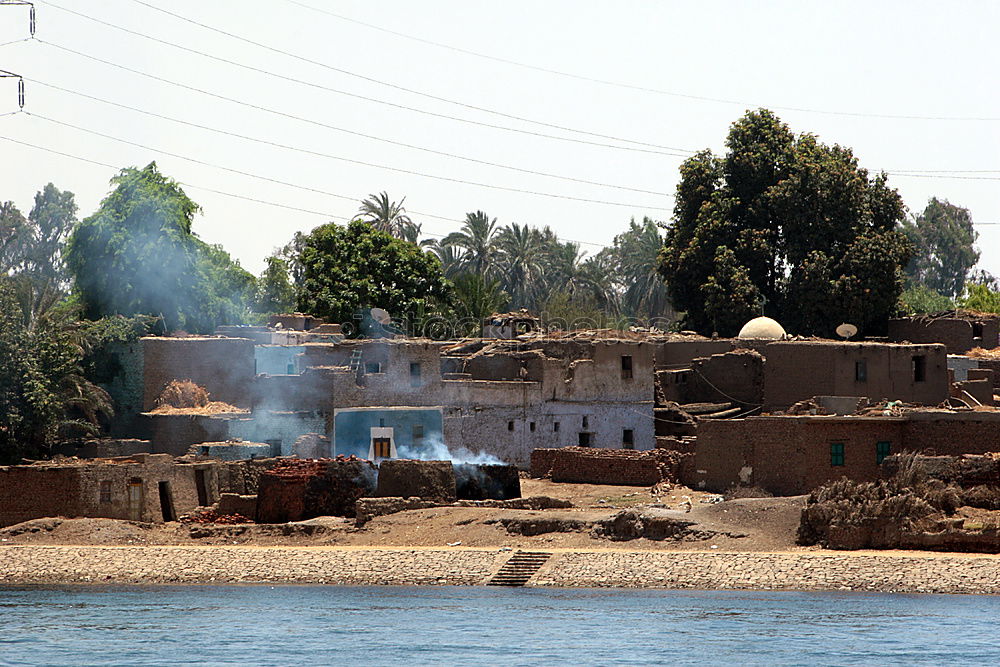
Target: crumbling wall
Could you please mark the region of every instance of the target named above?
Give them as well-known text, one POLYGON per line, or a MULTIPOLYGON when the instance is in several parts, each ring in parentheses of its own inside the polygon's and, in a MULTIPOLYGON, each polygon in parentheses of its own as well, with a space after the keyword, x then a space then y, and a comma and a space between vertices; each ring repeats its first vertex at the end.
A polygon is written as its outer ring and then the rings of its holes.
POLYGON ((691 372, 684 383, 680 383, 682 399, 679 403, 714 402, 734 402, 740 407, 761 405, 763 401, 764 357, 754 350, 739 349, 734 351, 693 360, 691 366, 691 372))
MULTIPOLYGON (((888 323, 888 337, 890 341, 898 342, 923 343, 940 343, 945 345, 950 354, 963 354, 973 348, 973 323, 965 319, 948 318, 907 317, 902 318, 890 319, 888 323)), ((993 347, 997 346, 994 335, 993 347)))
POLYGON ((227 421, 208 415, 167 414, 143 413, 138 423, 140 435, 151 443, 152 453, 180 456, 185 455, 192 445, 204 442, 224 441, 230 437, 227 421))
POLYGON ((694 359, 728 352, 733 349, 733 341, 726 339, 711 339, 692 336, 685 336, 684 338, 659 341, 655 342, 655 368, 659 370, 689 366, 694 359))
POLYGON ((557 482, 644 486, 651 486, 664 481, 676 481, 678 468, 683 455, 678 452, 662 449, 643 451, 600 449, 577 447, 567 447, 558 449, 535 449, 531 456, 531 474, 536 477, 548 477, 557 482))
POLYGON ((144 389, 143 394, 143 409, 148 411, 155 407, 155 400, 170 381, 189 379, 206 389, 214 401, 220 401, 246 409, 252 406, 251 389, 254 377, 254 344, 252 340, 236 338, 180 337, 146 337, 141 339, 143 354, 144 389))

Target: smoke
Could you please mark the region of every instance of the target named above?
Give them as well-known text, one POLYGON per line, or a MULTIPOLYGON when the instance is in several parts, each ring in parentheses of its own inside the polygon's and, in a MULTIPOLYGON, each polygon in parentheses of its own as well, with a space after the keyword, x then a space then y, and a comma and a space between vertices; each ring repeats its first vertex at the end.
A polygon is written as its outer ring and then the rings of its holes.
POLYGON ((399 458, 422 460, 446 460, 456 464, 500 465, 504 463, 499 458, 485 452, 473 452, 467 448, 461 447, 450 449, 440 440, 433 440, 420 445, 404 446, 397 445, 397 454, 399 458))

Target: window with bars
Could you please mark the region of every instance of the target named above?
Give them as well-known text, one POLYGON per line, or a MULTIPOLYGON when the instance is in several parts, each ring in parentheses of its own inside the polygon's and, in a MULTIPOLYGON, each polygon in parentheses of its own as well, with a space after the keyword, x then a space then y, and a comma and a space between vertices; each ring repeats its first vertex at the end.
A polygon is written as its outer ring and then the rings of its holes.
POLYGON ((845 466, 845 444, 840 442, 830 444, 831 466, 845 466))

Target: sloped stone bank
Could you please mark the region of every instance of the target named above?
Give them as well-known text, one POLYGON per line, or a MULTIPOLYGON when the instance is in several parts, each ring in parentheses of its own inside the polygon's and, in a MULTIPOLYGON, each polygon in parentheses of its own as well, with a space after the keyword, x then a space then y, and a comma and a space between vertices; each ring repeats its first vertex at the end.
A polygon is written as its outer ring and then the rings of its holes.
MULTIPOLYGON (((513 553, 494 549, 381 549, 282 547, 130 547, 0 546, 0 585, 81 583, 86 584, 185 584, 284 583, 363 585, 482 585, 513 553)), ((532 586, 774 590, 840 590, 918 593, 973 593, 1000 594, 1000 556, 931 556, 884 554, 644 552, 642 551, 558 551, 528 584, 532 586)))

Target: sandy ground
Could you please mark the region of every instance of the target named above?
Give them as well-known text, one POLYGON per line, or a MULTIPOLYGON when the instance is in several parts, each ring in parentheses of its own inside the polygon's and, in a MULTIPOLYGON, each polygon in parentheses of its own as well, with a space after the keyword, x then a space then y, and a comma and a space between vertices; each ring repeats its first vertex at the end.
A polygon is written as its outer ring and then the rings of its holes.
POLYGON ((703 501, 713 496, 679 487, 654 497, 648 487, 637 487, 554 483, 548 480, 522 479, 522 496, 547 496, 571 501, 573 508, 537 511, 460 507, 446 507, 409 511, 375 518, 359 530, 352 519, 325 517, 287 525, 202 526, 176 523, 151 524, 105 519, 41 519, 0 530, 0 545, 90 545, 99 546, 160 545, 327 546, 364 547, 448 547, 568 549, 609 549, 691 551, 714 549, 733 552, 812 551, 816 548, 795 546, 795 534, 805 497, 741 499, 711 504, 703 501), (590 523, 608 518, 622 509, 653 507, 682 519, 696 522, 698 530, 704 535, 682 539, 618 541, 592 535, 590 523), (545 532, 531 537, 510 532, 501 522, 538 519, 560 522, 566 532, 545 532), (684 496, 691 499, 691 512, 684 512, 684 496))

